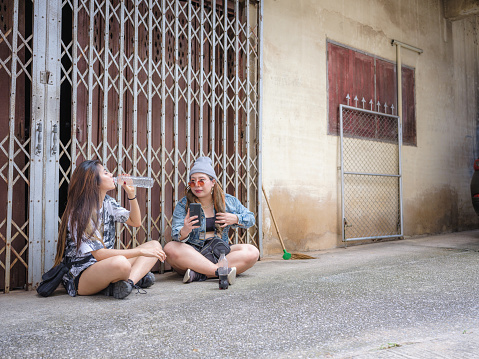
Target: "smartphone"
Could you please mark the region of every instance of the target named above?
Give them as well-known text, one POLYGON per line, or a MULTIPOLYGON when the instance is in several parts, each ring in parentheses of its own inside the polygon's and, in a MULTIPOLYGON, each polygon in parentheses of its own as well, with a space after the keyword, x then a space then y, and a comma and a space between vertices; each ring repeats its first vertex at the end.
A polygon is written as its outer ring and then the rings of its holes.
POLYGON ((194 216, 198 216, 197 219, 199 222, 194 225, 197 226, 201 226, 201 204, 199 203, 190 203, 189 207, 190 211, 190 217, 194 216))

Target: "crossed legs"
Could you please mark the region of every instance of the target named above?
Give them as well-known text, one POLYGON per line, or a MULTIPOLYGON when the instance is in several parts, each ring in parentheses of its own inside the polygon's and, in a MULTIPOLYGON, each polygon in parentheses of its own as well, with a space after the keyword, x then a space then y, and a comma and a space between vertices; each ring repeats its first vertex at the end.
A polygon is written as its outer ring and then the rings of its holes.
MULTIPOLYGON (((214 277, 217 269, 218 265, 211 262, 187 243, 171 241, 165 245, 164 250, 167 255, 166 261, 180 274, 184 274, 187 269, 191 269, 198 273, 204 274, 208 277, 214 277)), ((229 267, 235 267, 238 274, 243 272, 252 267, 257 261, 259 257, 259 252, 257 248, 249 244, 235 244, 230 247, 231 251, 226 257, 228 260, 229 267)))
MULTIPOLYGON (((142 256, 128 259, 120 254, 100 261, 87 268, 82 274, 79 280, 78 287, 78 295, 90 295, 98 293, 112 283, 122 280, 126 281, 130 279, 135 283, 145 276, 156 263, 158 259, 155 257, 146 257, 142 256)), ((161 246, 158 241, 150 241, 140 245, 145 247, 152 246, 161 246)))

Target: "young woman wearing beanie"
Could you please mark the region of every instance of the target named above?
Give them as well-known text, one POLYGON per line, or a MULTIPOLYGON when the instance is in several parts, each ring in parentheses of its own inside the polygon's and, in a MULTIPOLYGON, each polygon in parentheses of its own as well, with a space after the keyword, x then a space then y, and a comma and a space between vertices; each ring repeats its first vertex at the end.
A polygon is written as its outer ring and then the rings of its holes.
MULTIPOLYGON (((190 178, 185 196, 177 203, 173 215, 171 241, 166 244, 164 250, 167 255, 167 261, 180 275, 184 275, 183 282, 188 283, 194 281, 201 281, 211 278, 217 277, 218 265, 209 260, 200 253, 206 241, 214 237, 219 237, 227 245, 229 241, 228 234, 230 227, 248 228, 255 224, 254 214, 245 208, 238 199, 233 196, 224 193, 218 182, 210 157, 200 157, 195 162, 190 171, 190 178), (197 225, 200 220, 195 216, 190 216, 189 203, 201 203, 201 227, 197 225)), ((241 273, 252 267, 258 259, 259 253, 257 248, 249 244, 235 244, 230 246, 230 251, 227 256, 229 267, 228 283, 233 285, 237 273, 241 273)))

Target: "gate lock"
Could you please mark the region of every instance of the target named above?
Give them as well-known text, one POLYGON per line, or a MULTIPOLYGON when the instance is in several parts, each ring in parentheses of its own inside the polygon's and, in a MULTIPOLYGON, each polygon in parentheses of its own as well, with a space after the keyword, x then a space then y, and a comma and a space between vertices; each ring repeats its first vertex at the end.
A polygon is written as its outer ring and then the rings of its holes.
POLYGON ((58 125, 56 124, 53 125, 52 134, 52 140, 51 155, 53 156, 57 153, 58 141, 58 125))
POLYGON ((42 124, 40 123, 38 123, 36 128, 37 140, 36 138, 35 154, 37 155, 41 153, 42 149, 42 143, 43 139, 42 134, 42 124))

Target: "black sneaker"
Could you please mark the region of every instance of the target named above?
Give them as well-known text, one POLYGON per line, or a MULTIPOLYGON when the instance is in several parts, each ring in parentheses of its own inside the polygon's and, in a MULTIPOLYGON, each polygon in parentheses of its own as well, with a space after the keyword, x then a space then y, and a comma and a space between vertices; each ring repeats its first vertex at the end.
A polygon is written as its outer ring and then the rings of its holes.
POLYGON ((136 283, 137 286, 141 288, 147 288, 151 287, 154 283, 155 281, 155 277, 153 273, 152 272, 148 272, 145 276, 136 283))
POLYGON ((196 272, 190 269, 187 269, 187 270, 185 273, 183 280, 184 283, 188 283, 196 281, 205 281, 207 278, 207 276, 203 274, 199 273, 196 272))
MULTIPOLYGON (((233 285, 235 283, 236 275, 236 267, 230 267, 232 268, 228 268, 228 275, 227 277, 229 285, 233 285)), ((218 270, 216 270, 215 273, 216 277, 219 277, 218 272, 218 270)))
POLYGON ((110 283, 108 287, 107 287, 101 292, 106 296, 112 296, 117 299, 123 299, 128 296, 131 292, 133 288, 133 284, 131 280, 129 279, 130 280, 126 281, 121 280, 114 283, 110 283))

